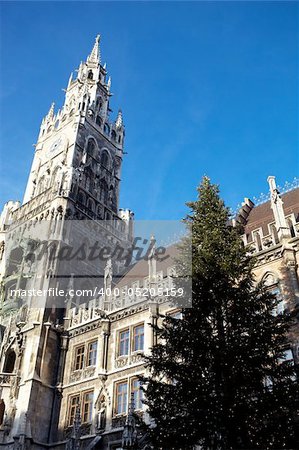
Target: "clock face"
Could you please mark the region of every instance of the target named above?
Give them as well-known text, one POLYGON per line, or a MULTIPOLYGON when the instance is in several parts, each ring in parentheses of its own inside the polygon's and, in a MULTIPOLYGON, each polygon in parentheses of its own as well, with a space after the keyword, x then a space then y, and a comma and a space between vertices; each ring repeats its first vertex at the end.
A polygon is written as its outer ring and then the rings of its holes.
POLYGON ((63 146, 63 141, 62 137, 60 137, 54 141, 51 145, 47 152, 46 153, 46 157, 50 158, 51 157, 58 153, 62 148, 63 146))

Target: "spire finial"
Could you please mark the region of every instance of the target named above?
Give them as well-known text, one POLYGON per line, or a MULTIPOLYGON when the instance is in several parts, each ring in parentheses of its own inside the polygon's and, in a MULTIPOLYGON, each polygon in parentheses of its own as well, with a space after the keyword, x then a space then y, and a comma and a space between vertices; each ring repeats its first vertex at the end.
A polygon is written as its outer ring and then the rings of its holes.
POLYGON ((71 72, 68 82, 67 90, 69 88, 72 82, 73 76, 73 72, 71 72))
POLYGON ((96 37, 94 46, 93 47, 92 51, 88 57, 87 60, 88 63, 97 63, 97 65, 100 61, 100 48, 99 44, 100 40, 100 36, 99 33, 96 37))
POLYGON ((283 207, 283 202, 280 195, 279 191, 276 185, 275 177, 270 175, 267 179, 270 189, 270 194, 271 208, 272 208, 275 220, 275 224, 279 237, 289 237, 289 228, 288 228, 283 207))
POLYGON ((115 122, 117 130, 118 129, 120 129, 123 125, 123 120, 122 111, 119 109, 117 117, 115 122))
POLYGON ((111 89, 111 77, 110 75, 107 82, 107 87, 109 93, 111 89))
POLYGON ((53 118, 54 116, 54 112, 55 104, 53 101, 48 112, 46 116, 47 119, 49 120, 53 118))

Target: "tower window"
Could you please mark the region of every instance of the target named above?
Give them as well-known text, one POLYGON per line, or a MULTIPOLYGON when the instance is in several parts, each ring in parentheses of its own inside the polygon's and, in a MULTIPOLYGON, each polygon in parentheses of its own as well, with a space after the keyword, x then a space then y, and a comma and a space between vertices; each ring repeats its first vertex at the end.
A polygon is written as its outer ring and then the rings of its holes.
POLYGON ((104 150, 101 155, 101 162, 102 166, 106 167, 104 168, 109 168, 109 156, 108 152, 104 150))
POLYGON ((110 133, 110 128, 108 124, 106 123, 105 122, 104 129, 105 134, 109 135, 110 133))
POLYGON ((88 142, 87 147, 87 153, 92 156, 94 156, 95 152, 95 149, 96 145, 94 140, 92 139, 91 138, 88 142))
POLYGON ((87 208, 90 210, 94 212, 95 208, 95 205, 93 200, 91 199, 89 199, 87 203, 87 208))
POLYGON ((88 79, 92 80, 93 78, 93 74, 92 70, 89 70, 88 75, 88 79))
POLYGON ((83 192, 79 192, 78 195, 78 199, 77 197, 78 203, 85 204, 85 196, 83 192))
POLYGON ((100 199, 102 203, 106 204, 108 200, 108 186, 105 180, 102 180, 100 186, 100 199))
POLYGON ((116 141, 116 132, 113 130, 111 133, 111 137, 113 141, 116 141))
POLYGON ((16 355, 14 351, 15 350, 10 350, 7 355, 5 360, 4 367, 3 369, 4 373, 12 373, 14 370, 15 363, 16 359, 16 355))
POLYGON ((102 125, 102 121, 100 116, 98 115, 96 119, 96 124, 100 126, 102 125))
POLYGON ((290 231, 291 237, 295 237, 295 231, 292 220, 289 217, 287 220, 287 224, 290 231))

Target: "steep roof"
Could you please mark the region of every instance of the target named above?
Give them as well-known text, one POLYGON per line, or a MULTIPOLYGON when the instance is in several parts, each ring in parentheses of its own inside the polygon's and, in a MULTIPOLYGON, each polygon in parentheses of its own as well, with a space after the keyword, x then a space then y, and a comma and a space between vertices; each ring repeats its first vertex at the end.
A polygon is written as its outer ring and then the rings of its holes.
MULTIPOLYGON (((120 280, 116 284, 117 287, 121 287, 126 285, 130 285, 138 280, 143 281, 143 279, 149 276, 149 263, 147 259, 141 259, 130 267, 120 280)), ((165 248, 165 253, 160 255, 157 260, 156 267, 157 272, 163 271, 164 276, 166 273, 168 268, 174 265, 174 260, 178 254, 178 249, 176 243, 170 246, 165 248)))
MULTIPOLYGON (((260 205, 256 206, 250 211, 245 228, 245 234, 250 236, 252 231, 257 229, 262 228, 264 236, 265 235, 269 234, 268 225, 274 221, 274 217, 273 212, 271 208, 271 203, 272 202, 268 201, 260 205)), ((281 195, 283 201, 283 205, 284 211, 286 216, 294 213, 297 222, 299 213, 299 187, 281 195)))

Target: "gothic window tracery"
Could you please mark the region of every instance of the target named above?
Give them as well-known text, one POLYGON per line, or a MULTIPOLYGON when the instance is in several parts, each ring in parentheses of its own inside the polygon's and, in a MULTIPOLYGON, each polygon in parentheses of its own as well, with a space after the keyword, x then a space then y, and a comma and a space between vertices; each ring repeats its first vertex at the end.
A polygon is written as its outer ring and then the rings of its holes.
POLYGON ((89 139, 87 145, 87 153, 92 156, 94 157, 95 156, 96 144, 94 140, 95 139, 89 139))
POLYGON ((109 169, 110 167, 110 158, 108 152, 105 150, 103 150, 101 154, 101 165, 106 168, 109 169))
POLYGON ((107 204, 108 196, 108 186, 105 180, 101 180, 100 185, 100 200, 102 203, 107 204))
POLYGON ((93 200, 92 199, 88 199, 87 206, 87 208, 93 212, 94 212, 95 208, 95 204, 93 200))

